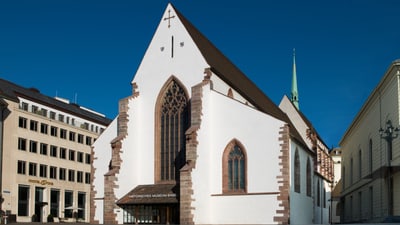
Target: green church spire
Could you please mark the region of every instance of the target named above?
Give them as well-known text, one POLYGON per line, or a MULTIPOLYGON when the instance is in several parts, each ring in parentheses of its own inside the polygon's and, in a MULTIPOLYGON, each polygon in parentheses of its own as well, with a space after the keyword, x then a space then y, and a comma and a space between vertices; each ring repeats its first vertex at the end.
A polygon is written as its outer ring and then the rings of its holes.
POLYGON ((299 100, 297 84, 296 66, 295 57, 295 49, 293 49, 293 70, 292 79, 291 96, 291 101, 298 110, 299 110, 299 100))

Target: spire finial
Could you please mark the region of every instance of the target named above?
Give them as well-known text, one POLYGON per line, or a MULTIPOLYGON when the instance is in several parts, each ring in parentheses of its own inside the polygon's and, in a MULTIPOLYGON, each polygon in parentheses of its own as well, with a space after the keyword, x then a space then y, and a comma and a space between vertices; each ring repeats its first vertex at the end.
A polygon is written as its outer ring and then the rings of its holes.
POLYGON ((292 80, 291 97, 291 101, 295 106, 299 111, 299 99, 297 85, 297 77, 296 70, 295 53, 295 48, 293 48, 293 67, 292 80))

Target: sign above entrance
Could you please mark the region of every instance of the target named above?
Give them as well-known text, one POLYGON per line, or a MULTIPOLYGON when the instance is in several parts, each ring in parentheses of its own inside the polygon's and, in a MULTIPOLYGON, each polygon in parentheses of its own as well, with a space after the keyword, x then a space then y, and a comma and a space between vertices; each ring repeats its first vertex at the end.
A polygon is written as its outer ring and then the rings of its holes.
POLYGON ((41 180, 29 179, 28 182, 30 183, 34 183, 42 185, 54 185, 54 183, 46 180, 41 180))
POLYGON ((170 194, 137 194, 131 195, 128 197, 133 198, 162 198, 171 197, 175 198, 176 196, 175 192, 170 194))

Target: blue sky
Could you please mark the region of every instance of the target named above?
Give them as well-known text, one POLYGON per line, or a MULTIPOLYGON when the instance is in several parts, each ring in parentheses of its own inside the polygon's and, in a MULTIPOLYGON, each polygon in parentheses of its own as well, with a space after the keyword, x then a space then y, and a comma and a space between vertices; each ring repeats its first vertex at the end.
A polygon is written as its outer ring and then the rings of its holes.
MULTIPOLYGON (((296 59, 300 105, 301 110, 313 124, 328 146, 337 146, 342 136, 369 95, 393 61, 400 58, 400 1, 393 0, 377 1, 330 1, 318 0, 296 1, 248 0, 244 1, 220 0, 177 0, 171 2, 190 21, 278 105, 284 94, 289 95, 291 86, 293 48, 296 48, 296 59)), ((161 0, 144 1, 122 0, 0 0, 0 77, 26 87, 36 87, 45 95, 63 97, 104 114, 111 119, 118 114, 118 100, 131 94, 131 81, 169 1, 161 0)))

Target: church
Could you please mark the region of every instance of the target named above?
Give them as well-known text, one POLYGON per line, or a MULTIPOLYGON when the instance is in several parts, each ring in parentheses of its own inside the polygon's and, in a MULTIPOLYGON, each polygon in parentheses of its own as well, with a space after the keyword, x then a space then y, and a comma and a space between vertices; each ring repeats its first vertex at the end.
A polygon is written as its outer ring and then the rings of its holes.
POLYGON ((152 39, 131 83, 133 94, 119 101, 119 114, 93 145, 91 205, 91 223, 120 224, 285 224, 328 223, 328 197, 324 184, 331 182, 333 176, 328 157, 325 164, 320 164, 327 148, 299 110, 296 92, 290 99, 284 95, 280 107, 275 104, 178 11, 172 4, 168 4, 152 39))

